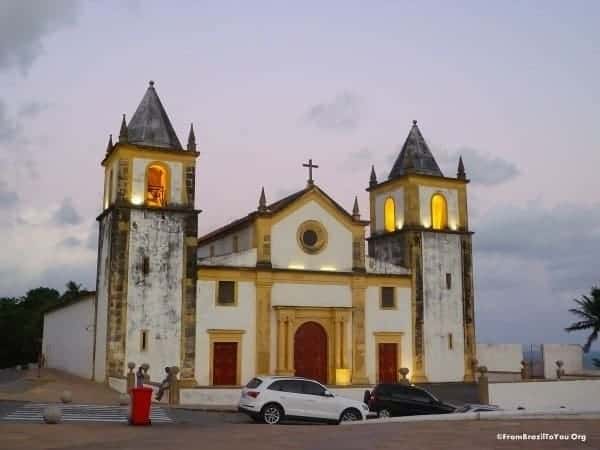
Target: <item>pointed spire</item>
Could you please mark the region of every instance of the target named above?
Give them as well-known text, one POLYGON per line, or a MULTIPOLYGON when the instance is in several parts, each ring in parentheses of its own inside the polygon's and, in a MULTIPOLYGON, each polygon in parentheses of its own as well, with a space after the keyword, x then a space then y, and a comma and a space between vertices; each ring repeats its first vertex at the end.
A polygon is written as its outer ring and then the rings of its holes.
POLYGON ((126 116, 127 115, 123 114, 121 126, 119 134, 119 142, 122 143, 127 143, 128 141, 128 127, 126 121, 126 116))
POLYGON ((193 125, 193 123, 190 124, 190 129, 188 137, 187 148, 188 151, 192 151, 195 152, 197 148, 196 145, 196 140, 193 125))
POLYGON ((109 138, 106 151, 107 154, 111 152, 114 146, 112 138, 112 133, 111 135, 110 133, 109 138))
POLYGON ((457 173, 457 178, 460 179, 466 179, 466 175, 464 165, 462 158, 462 156, 459 156, 459 159, 457 173))
POLYGON ((378 183, 374 167, 374 165, 372 165, 371 172, 370 176, 369 187, 372 187, 378 184, 378 183))
POLYGON ((259 201, 258 210, 260 212, 266 212, 267 210, 266 195, 265 197, 264 185, 261 190, 261 193, 259 201))
POLYGON ((409 173, 443 177, 443 175, 418 126, 416 120, 413 120, 412 126, 406 139, 389 175, 389 179, 400 177, 409 173))
POLYGON ((353 219, 358 221, 359 219, 360 221, 360 214, 357 197, 356 195, 355 197, 352 214, 353 219))

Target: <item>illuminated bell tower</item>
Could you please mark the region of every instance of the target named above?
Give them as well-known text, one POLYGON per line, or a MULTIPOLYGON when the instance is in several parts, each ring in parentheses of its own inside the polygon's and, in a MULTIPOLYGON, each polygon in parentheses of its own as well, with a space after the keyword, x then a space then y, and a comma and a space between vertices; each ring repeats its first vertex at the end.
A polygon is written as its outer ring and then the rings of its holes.
POLYGON ((195 346, 196 279, 197 218, 199 211, 194 209, 195 191, 196 145, 193 127, 190 128, 187 146, 183 149, 151 80, 143 99, 128 124, 123 114, 118 142, 113 144, 111 135, 102 164, 105 176, 102 212, 98 217, 99 227, 96 321, 96 335, 94 355, 94 377, 98 382, 125 376, 128 362, 149 363, 152 382, 164 378, 164 366, 180 366, 182 381, 194 384, 195 346))
POLYGON ((466 178, 462 158, 459 159, 457 177, 450 178, 443 175, 415 120, 386 181, 379 182, 372 167, 369 185, 371 218, 368 245, 369 255, 375 263, 381 261, 408 268, 412 275, 412 319, 413 367, 410 375, 413 382, 436 381, 474 381, 473 362, 475 355, 474 307, 471 232, 468 225, 466 178))

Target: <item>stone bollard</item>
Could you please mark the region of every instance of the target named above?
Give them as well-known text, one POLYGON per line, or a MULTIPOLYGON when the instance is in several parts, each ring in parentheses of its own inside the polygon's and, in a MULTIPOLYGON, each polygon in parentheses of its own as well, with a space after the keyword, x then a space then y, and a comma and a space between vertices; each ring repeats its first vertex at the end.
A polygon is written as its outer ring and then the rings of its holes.
POLYGON ((123 406, 127 406, 130 402, 130 396, 127 394, 120 394, 118 402, 119 402, 119 405, 123 406))
POLYGON ((149 371, 150 365, 147 363, 142 364, 142 366, 144 374, 144 384, 150 384, 150 378, 149 371))
POLYGON ((56 406, 49 406, 43 409, 43 418, 46 424, 57 424, 61 422, 62 418, 62 412, 60 408, 56 406))
POLYGON ((175 405, 179 404, 179 381, 177 377, 180 371, 179 366, 174 366, 170 368, 169 377, 169 398, 168 400, 170 405, 175 405))
POLYGON ((527 361, 523 360, 521 362, 522 367, 521 370, 521 378, 522 380, 526 380, 530 378, 530 376, 529 365, 527 361))
POLYGON ((129 371, 127 374, 127 392, 128 392, 135 387, 135 374, 133 371, 135 368, 135 363, 130 361, 127 365, 129 371))
POLYGON ((410 385, 410 382, 407 377, 408 373, 409 373, 409 369, 405 367, 403 367, 398 370, 398 371, 401 377, 399 381, 400 384, 410 385))
POLYGON ((489 404, 489 387, 488 378, 486 374, 488 370, 486 366, 480 366, 476 369, 480 373, 478 380, 478 392, 479 400, 481 404, 489 404))
POLYGON ((557 360, 555 363, 557 367, 556 371, 557 379, 559 379, 559 380, 565 375, 565 371, 563 367, 564 366, 564 362, 561 360, 557 360))
POLYGON ((64 390, 66 391, 63 391, 60 398, 63 403, 71 403, 72 401, 72 392, 68 390, 64 390))

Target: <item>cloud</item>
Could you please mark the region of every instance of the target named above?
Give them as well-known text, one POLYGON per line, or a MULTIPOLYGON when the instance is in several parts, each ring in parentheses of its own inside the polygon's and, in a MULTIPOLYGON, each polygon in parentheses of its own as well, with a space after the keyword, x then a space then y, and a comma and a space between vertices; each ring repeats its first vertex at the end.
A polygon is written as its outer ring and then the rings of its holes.
POLYGON ((570 204, 565 204, 550 208, 534 205, 521 208, 498 204, 493 212, 483 217, 479 224, 474 225, 474 254, 478 332, 482 340, 500 342, 512 341, 529 343, 558 342, 583 342, 581 333, 568 335, 562 330, 575 318, 567 312, 572 305, 572 299, 588 292, 593 285, 600 284, 600 270, 597 260, 600 253, 600 205, 585 206, 570 204))
POLYGON ((309 108, 304 116, 304 120, 308 123, 324 130, 345 131, 350 131, 357 128, 362 116, 363 102, 358 96, 350 92, 344 92, 339 94, 330 102, 317 104, 309 108))
POLYGON ((18 200, 18 196, 16 192, 9 190, 7 183, 1 180, 0 181, 0 209, 7 209, 16 205, 18 200))
POLYGON ((69 248, 73 248, 78 247, 82 245, 82 241, 80 239, 73 237, 69 237, 64 239, 58 243, 58 246, 63 247, 69 248))
POLYGON ((34 118, 38 116, 42 112, 48 109, 49 104, 45 102, 35 101, 31 101, 19 107, 18 115, 19 117, 28 118, 34 118))
POLYGON ((344 161, 344 165, 350 169, 363 169, 368 175, 370 170, 371 164, 373 164, 376 158, 375 152, 365 146, 355 151, 348 152, 344 161))
POLYGON ((456 175, 459 156, 462 156, 468 178, 474 183, 489 186, 501 184, 514 178, 519 175, 519 170, 515 164, 499 157, 495 157, 467 147, 455 151, 451 153, 443 151, 435 151, 434 156, 445 174, 452 177, 456 175))
POLYGON ((43 53, 43 39, 45 35, 53 33, 67 26, 74 25, 82 3, 75 0, 55 0, 49 1, 27 0, 7 0, 0 3, 0 70, 16 67, 25 75, 35 60, 35 59, 43 53))
POLYGON ((12 142, 17 138, 19 130, 15 121, 10 118, 7 112, 6 104, 0 98, 0 143, 12 142))
POLYGON ((63 200, 59 208, 54 213, 52 217, 53 223, 60 225, 77 225, 82 222, 82 218, 73 206, 72 201, 69 197, 63 198, 63 200))

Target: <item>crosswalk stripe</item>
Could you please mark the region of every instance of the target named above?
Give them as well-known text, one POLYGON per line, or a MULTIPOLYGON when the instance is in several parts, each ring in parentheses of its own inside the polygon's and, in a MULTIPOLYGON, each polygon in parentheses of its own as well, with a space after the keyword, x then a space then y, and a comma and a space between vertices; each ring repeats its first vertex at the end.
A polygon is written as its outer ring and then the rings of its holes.
MULTIPOLYGON (((43 421, 43 409, 48 406, 57 406, 61 409, 63 421, 77 421, 81 422, 85 421, 96 422, 117 422, 124 423, 128 422, 129 410, 131 409, 127 406, 95 405, 67 405, 40 403, 35 404, 25 404, 0 419, 4 420, 27 421, 43 421)), ((150 420, 155 423, 173 423, 173 421, 166 411, 159 407, 152 407, 150 415, 150 420)))

